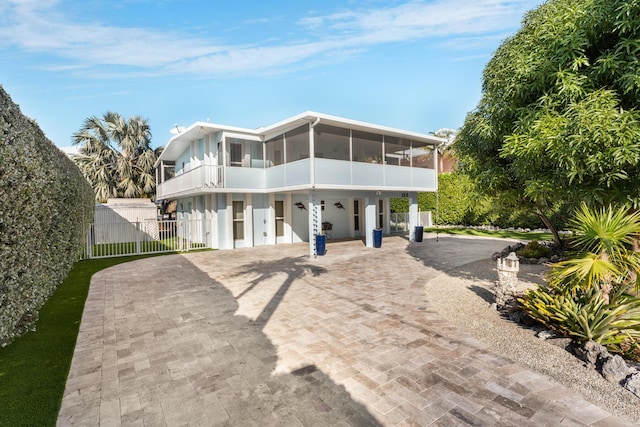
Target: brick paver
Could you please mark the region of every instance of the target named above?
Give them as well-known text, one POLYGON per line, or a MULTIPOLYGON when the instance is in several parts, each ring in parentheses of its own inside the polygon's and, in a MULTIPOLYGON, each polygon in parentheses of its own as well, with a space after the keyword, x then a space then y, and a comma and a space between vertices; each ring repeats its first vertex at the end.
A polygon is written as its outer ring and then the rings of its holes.
POLYGON ((329 243, 327 255, 316 259, 306 256, 307 244, 300 244, 172 255, 131 262, 101 271, 93 277, 58 423, 64 425, 212 426, 216 425, 253 426, 488 425, 630 425, 544 377, 493 353, 439 316, 425 301, 424 283, 439 273, 482 258, 505 246, 505 241, 448 237, 411 244, 401 237, 385 238, 381 249, 367 248, 359 241, 329 243))

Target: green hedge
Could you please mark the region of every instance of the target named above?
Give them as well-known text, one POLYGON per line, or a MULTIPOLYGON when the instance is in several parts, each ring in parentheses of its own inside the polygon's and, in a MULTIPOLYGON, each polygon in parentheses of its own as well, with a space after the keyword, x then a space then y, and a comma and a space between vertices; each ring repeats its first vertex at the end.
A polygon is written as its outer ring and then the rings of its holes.
POLYGON ((22 114, 19 108, 0 85, 0 325, 0 345, 5 346, 15 338, 34 328, 40 308, 66 276, 81 253, 88 226, 92 219, 94 194, 92 189, 72 161, 47 138, 36 123, 22 114))
MULTIPOLYGON (((418 199, 419 211, 432 211, 434 223, 441 225, 491 226, 503 228, 515 227, 520 228, 544 228, 544 224, 535 213, 509 205, 500 200, 481 195, 476 191, 474 182, 467 176, 456 172, 438 174, 438 183, 439 189, 436 203, 436 193, 418 193, 418 199)), ((394 212, 408 212, 408 199, 392 199, 390 209, 394 212)), ((555 214, 550 214, 551 219, 556 223, 561 225, 563 218, 555 214)))

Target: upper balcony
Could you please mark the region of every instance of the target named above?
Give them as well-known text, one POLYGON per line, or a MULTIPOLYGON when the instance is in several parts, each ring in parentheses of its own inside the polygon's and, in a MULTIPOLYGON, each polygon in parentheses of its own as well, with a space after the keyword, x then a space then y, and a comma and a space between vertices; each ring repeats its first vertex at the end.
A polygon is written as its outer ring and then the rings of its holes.
POLYGON ((250 130, 198 122, 169 141, 157 164, 157 198, 164 199, 214 192, 264 192, 292 190, 309 188, 405 191, 435 191, 437 187, 437 146, 444 141, 437 137, 308 112, 268 127, 250 130))
POLYGON ((435 169, 409 167, 379 163, 368 163, 319 158, 314 160, 313 169, 309 158, 268 168, 252 168, 228 166, 204 165, 185 172, 162 183, 157 185, 157 199, 168 199, 206 193, 236 191, 255 192, 267 192, 279 190, 313 188, 322 188, 405 191, 435 191, 437 186, 435 169))

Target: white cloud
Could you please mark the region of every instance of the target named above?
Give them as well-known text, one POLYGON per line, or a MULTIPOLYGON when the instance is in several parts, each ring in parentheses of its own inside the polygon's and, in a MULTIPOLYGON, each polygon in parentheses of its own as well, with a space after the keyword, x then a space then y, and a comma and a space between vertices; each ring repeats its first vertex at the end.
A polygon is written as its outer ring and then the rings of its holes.
MULTIPOLYGON (((535 0, 456 0, 412 1, 393 7, 374 9, 345 10, 325 15, 308 16, 300 19, 297 24, 306 32, 304 39, 290 40, 271 38, 269 42, 258 41, 241 45, 228 44, 175 32, 166 32, 153 29, 109 26, 99 22, 81 23, 71 21, 61 13, 56 0, 0 0, 0 45, 15 47, 28 52, 43 53, 65 59, 65 64, 50 65, 50 69, 82 70, 85 75, 103 76, 107 73, 136 75, 171 74, 195 74, 226 75, 240 73, 266 73, 304 67, 328 61, 339 61, 346 57, 380 44, 447 37, 481 37, 505 31, 505 25, 513 26, 529 8, 534 7, 535 0)), ((266 17, 255 22, 271 20, 266 17)))
POLYGON ((71 156, 79 154, 78 147, 76 146, 64 146, 62 147, 58 147, 60 150, 64 152, 67 156, 71 156))

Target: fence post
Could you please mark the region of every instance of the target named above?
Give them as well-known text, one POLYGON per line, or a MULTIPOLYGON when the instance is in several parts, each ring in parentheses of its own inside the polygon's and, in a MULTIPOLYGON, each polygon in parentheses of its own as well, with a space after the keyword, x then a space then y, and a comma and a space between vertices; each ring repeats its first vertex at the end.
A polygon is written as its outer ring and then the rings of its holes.
POLYGON ((139 221, 137 222, 136 223, 136 254, 141 254, 141 243, 140 234, 141 232, 140 227, 141 223, 139 221))
POLYGON ((89 226, 89 230, 87 234, 86 240, 85 251, 85 259, 92 259, 93 257, 94 225, 92 222, 89 226))
POLYGON ((190 249, 191 245, 191 238, 190 240, 191 234, 191 225, 192 220, 188 220, 186 221, 185 234, 185 250, 187 253, 190 249))

